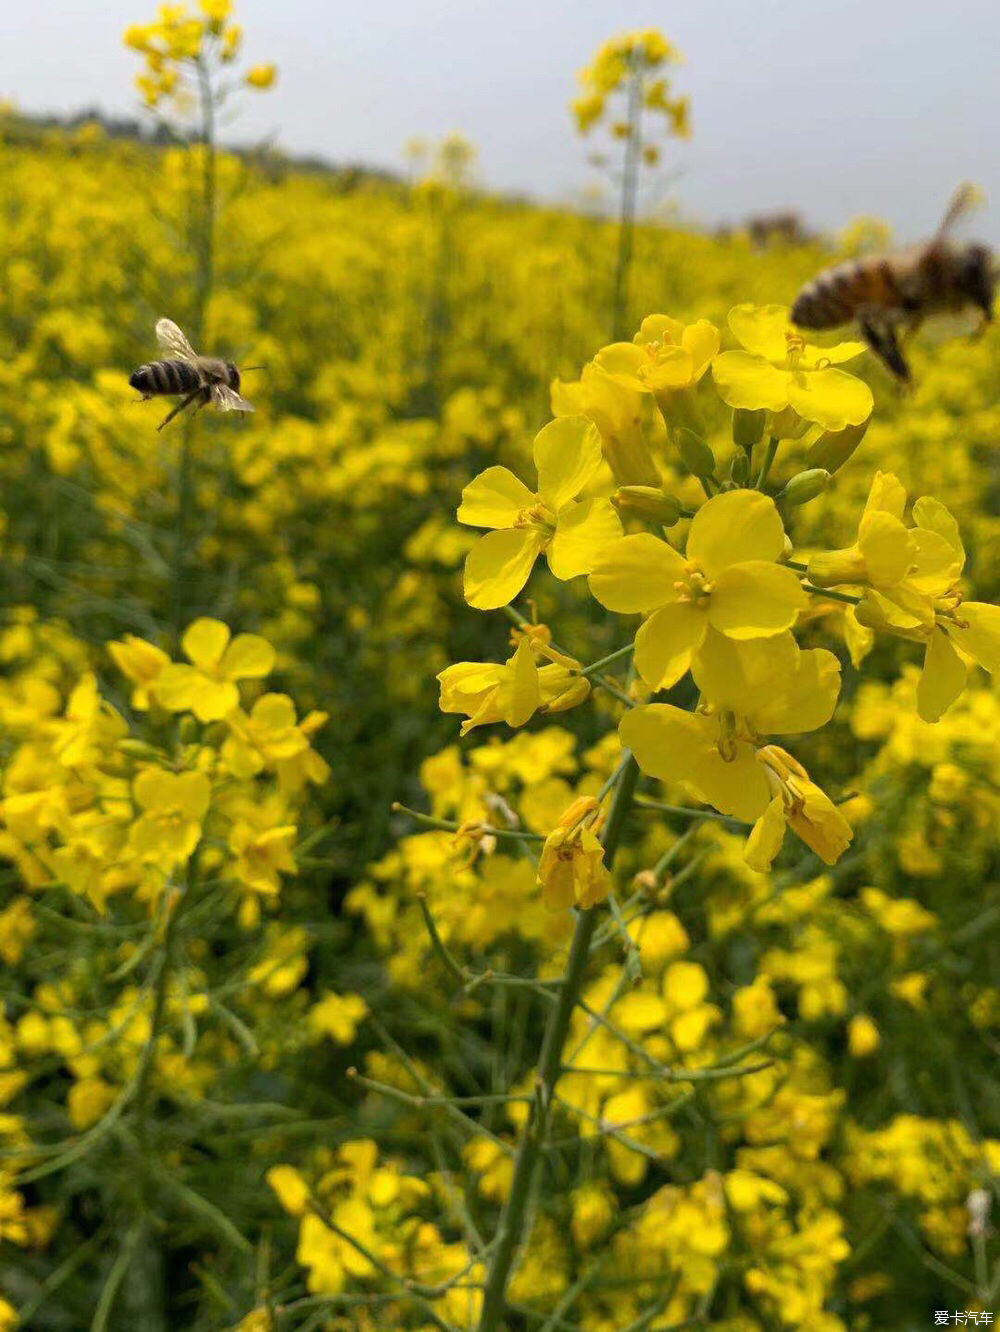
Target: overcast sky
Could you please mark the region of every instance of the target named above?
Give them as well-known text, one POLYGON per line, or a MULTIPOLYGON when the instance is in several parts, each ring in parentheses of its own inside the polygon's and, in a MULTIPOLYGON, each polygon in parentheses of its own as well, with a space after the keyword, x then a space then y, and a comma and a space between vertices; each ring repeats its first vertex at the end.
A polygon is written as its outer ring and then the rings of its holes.
MULTIPOLYGON (((400 167, 405 140, 460 130, 478 145, 483 183, 550 199, 572 198, 596 178, 566 111, 577 71, 604 38, 627 27, 660 25, 687 57, 674 85, 692 98, 694 138, 675 149, 684 173, 672 189, 685 213, 713 224, 782 205, 796 207, 814 224, 832 230, 862 212, 885 217, 908 239, 932 230, 955 184, 967 178, 985 187, 990 206, 967 230, 1000 242, 1000 0, 692 0, 675 5, 636 0, 237 0, 236 15, 245 28, 248 60, 278 62, 281 82, 268 94, 248 96, 236 136, 247 141, 274 133, 288 151, 317 152, 331 159, 400 167)), ((153 18, 153 0, 0 0, 0 92, 25 110, 67 110, 95 104, 114 111, 135 111, 132 82, 139 60, 120 43, 125 24, 153 18)))

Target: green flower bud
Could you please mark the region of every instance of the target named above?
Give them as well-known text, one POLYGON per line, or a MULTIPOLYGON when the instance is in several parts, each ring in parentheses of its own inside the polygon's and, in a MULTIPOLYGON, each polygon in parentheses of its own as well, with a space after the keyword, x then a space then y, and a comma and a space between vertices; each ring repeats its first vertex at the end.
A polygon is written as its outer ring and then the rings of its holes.
POLYGON ((704 478, 714 475, 716 462, 713 452, 706 442, 692 431, 682 427, 674 432, 674 440, 685 466, 696 476, 704 478))
POLYGON ((745 486, 749 476, 749 457, 747 453, 740 451, 733 456, 730 466, 730 478, 739 487, 745 486))
POLYGON ((178 728, 178 734, 181 742, 185 744, 195 743, 199 736, 199 725, 194 717, 189 714, 185 714, 180 720, 178 728))
POLYGON ((133 738, 125 738, 119 742, 117 748, 123 754, 131 758, 146 760, 155 760, 161 757, 160 752, 147 742, 133 738))
POLYGON ((755 410, 738 408, 733 411, 732 428, 732 435, 734 443, 739 447, 749 452, 762 438, 766 421, 767 413, 765 409, 755 410))
POLYGON ((202 735, 202 741, 206 744, 216 746, 220 746, 229 734, 229 727, 222 721, 217 721, 209 724, 205 729, 202 735))
POLYGON ((791 478, 777 497, 777 502, 792 506, 804 504, 819 496, 828 488, 832 478, 830 472, 821 468, 814 468, 802 472, 791 478))
POLYGON ((620 487, 611 498, 612 503, 620 515, 635 515, 657 523, 665 527, 671 527, 677 523, 681 515, 681 505, 679 500, 658 488, 649 486, 632 485, 620 487))
POLYGON ((824 431, 811 446, 806 455, 806 463, 811 468, 824 468, 832 473, 838 470, 850 458, 861 442, 870 423, 871 416, 859 425, 850 425, 838 432, 824 431))

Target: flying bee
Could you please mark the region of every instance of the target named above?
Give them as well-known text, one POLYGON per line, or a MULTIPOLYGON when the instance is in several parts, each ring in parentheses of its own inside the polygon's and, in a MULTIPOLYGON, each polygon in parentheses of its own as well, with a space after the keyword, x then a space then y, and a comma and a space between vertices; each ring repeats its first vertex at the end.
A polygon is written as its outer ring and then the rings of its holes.
POLYGON ((156 338, 165 358, 142 365, 132 373, 128 382, 147 400, 155 396, 181 396, 182 400, 171 410, 156 429, 161 430, 179 413, 194 403, 196 411, 211 402, 218 410, 247 412, 256 410, 240 393, 241 375, 234 363, 218 358, 201 356, 196 353, 179 327, 169 319, 160 318, 155 325, 156 338))
POLYGON ((949 230, 977 200, 977 190, 965 184, 957 190, 935 235, 928 241, 894 253, 867 256, 826 269, 801 290, 791 310, 791 321, 801 328, 811 330, 833 329, 854 320, 872 351, 901 383, 910 384, 910 371, 896 335, 901 327, 906 335, 915 331, 926 317, 943 314, 955 314, 973 306, 983 313, 983 325, 992 320, 994 295, 998 275, 990 248, 980 243, 960 244, 949 239, 949 230))

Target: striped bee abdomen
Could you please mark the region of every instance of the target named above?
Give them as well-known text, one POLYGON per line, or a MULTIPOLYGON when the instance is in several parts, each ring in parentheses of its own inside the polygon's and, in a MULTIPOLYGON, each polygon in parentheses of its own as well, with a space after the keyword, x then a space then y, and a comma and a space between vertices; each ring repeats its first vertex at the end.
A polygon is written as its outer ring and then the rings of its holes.
POLYGON ((182 395, 194 392, 202 383, 201 376, 192 364, 182 360, 172 359, 157 361, 145 364, 136 369, 130 377, 130 386, 147 396, 160 395, 182 395))

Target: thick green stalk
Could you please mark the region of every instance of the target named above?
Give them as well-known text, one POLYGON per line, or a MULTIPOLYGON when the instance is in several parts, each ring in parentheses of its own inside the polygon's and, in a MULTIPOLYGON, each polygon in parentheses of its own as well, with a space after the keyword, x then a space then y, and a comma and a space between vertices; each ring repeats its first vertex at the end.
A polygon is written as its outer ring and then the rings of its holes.
MULTIPOLYGON (((484 1294, 478 1332, 496 1332, 503 1327, 506 1285, 522 1239, 539 1155, 546 1144, 556 1084, 560 1074, 561 1058, 572 1014, 580 994, 597 920, 596 912, 592 909, 579 912, 566 969, 546 1026, 537 1072, 537 1091, 519 1147, 511 1188, 501 1216, 484 1294)), ((603 837, 605 863, 611 868, 631 805, 639 770, 629 752, 622 768, 603 837)))

